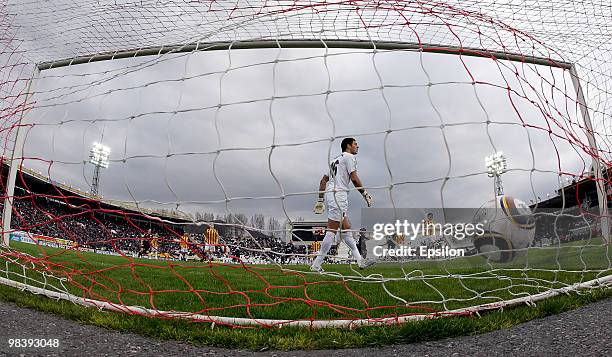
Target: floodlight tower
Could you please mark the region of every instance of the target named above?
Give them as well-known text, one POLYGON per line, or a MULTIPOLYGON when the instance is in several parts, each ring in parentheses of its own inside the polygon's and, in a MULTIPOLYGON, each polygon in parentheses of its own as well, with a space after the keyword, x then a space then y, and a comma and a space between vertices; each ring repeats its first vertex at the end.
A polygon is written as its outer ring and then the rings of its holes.
POLYGON ((485 157, 485 162, 487 169, 487 173, 489 177, 493 177, 497 196, 503 195, 503 186, 501 178, 501 175, 507 172, 507 162, 506 158, 503 153, 504 152, 499 151, 492 155, 485 157))
POLYGON ((90 151, 89 162, 94 165, 94 173, 93 177, 91 193, 96 196, 98 195, 100 168, 108 168, 109 164, 110 148, 101 144, 94 142, 90 151))

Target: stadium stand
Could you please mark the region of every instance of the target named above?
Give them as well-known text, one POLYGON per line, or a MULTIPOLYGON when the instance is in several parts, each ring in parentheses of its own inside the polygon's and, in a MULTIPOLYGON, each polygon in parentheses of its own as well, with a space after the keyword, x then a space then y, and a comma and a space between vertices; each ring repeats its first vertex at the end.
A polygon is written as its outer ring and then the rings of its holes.
MULTIPOLYGON (((186 233, 189 238, 189 256, 202 260, 216 260, 226 263, 277 263, 282 264, 305 263, 307 258, 298 256, 307 254, 304 247, 298 247, 253 229, 248 229, 248 233, 237 236, 225 235, 229 231, 225 222, 218 220, 213 223, 213 229, 218 232, 218 239, 213 242, 206 242, 205 232, 210 226, 206 224, 195 224, 191 221, 174 215, 166 216, 152 210, 145 213, 107 202, 53 182, 47 181, 42 177, 23 170, 18 176, 15 192, 14 208, 11 223, 11 230, 25 232, 31 235, 68 240, 75 243, 79 247, 93 249, 97 252, 137 256, 149 256, 153 251, 151 243, 154 239, 157 246, 156 258, 178 259, 181 255, 180 250, 180 239, 186 233)), ((2 177, 6 177, 7 167, 3 165, 2 177)), ((1 201, 0 209, 4 209, 1 201)))

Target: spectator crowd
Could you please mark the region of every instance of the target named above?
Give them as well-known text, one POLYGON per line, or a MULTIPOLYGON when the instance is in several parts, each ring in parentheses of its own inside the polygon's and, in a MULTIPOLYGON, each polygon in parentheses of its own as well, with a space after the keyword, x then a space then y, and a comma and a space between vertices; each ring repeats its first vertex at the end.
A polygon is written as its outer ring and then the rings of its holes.
POLYGON ((244 230, 242 234, 225 236, 223 232, 236 232, 235 228, 228 231, 224 222, 216 222, 212 224, 220 232, 218 240, 211 244, 206 242, 205 233, 186 233, 185 228, 193 222, 180 222, 170 223, 133 212, 127 212, 118 208, 112 209, 91 208, 85 205, 76 206, 48 196, 31 194, 18 187, 13 205, 13 212, 10 229, 51 238, 57 238, 72 241, 79 247, 87 248, 102 252, 112 252, 125 255, 175 259, 184 259, 217 260, 225 263, 266 264, 272 263, 285 264, 307 263, 309 259, 305 247, 284 242, 279 239, 255 230, 244 230), (186 234, 188 238, 186 246, 181 247, 181 240, 186 234))

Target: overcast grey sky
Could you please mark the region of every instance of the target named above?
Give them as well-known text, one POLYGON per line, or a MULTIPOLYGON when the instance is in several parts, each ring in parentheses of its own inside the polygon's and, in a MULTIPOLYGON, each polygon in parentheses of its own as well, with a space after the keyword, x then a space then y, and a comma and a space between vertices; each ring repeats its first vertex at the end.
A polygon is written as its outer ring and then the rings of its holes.
MULTIPOLYGON (((93 167, 83 164, 94 140, 112 148, 110 168, 102 171, 100 193, 107 199, 142 202, 145 206, 177 207, 188 212, 225 213, 224 194, 214 173, 231 199, 229 210, 248 214, 259 213, 284 219, 284 209, 291 218, 317 219, 311 212, 315 194, 298 195, 316 190, 321 175, 326 172, 329 157, 340 153, 339 143, 344 136, 356 136, 361 148, 358 157, 358 172, 374 198, 377 207, 392 207, 391 196, 396 207, 477 207, 493 196, 492 180, 485 174, 484 157, 499 149, 506 153, 511 171, 504 175, 505 192, 528 202, 537 196, 544 197, 559 187, 557 171, 579 173, 590 167, 590 159, 577 147, 542 130, 522 128, 519 118, 534 126, 549 127, 537 106, 504 89, 507 85, 537 103, 586 144, 586 138, 577 125, 576 106, 566 106, 561 92, 551 90, 546 80, 574 95, 568 75, 559 70, 486 59, 462 58, 475 80, 498 86, 473 84, 458 56, 409 52, 331 51, 325 56, 324 50, 270 49, 207 52, 109 61, 44 71, 36 84, 36 108, 28 116, 34 127, 28 132, 24 156, 46 160, 26 160, 27 167, 50 174, 53 179, 88 191, 93 167), (519 82, 513 73, 516 67, 523 79, 519 82), (281 191, 290 196, 281 201, 281 191), (215 122, 221 136, 218 141, 215 122)), ((355 223, 363 203, 358 193, 352 192, 350 201, 355 223)), ((549 119, 553 133, 568 136, 549 119)))

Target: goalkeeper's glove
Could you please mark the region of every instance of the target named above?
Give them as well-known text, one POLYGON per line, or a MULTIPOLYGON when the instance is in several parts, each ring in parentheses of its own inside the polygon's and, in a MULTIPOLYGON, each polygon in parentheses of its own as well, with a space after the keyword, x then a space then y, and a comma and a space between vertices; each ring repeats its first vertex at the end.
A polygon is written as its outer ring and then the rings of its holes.
POLYGON ((318 198, 317 202, 316 202, 313 210, 315 214, 323 214, 325 210, 324 199, 322 198, 318 198))
POLYGON ((371 207, 373 202, 373 199, 368 192, 364 189, 362 193, 361 193, 363 197, 366 202, 368 207, 371 207))

